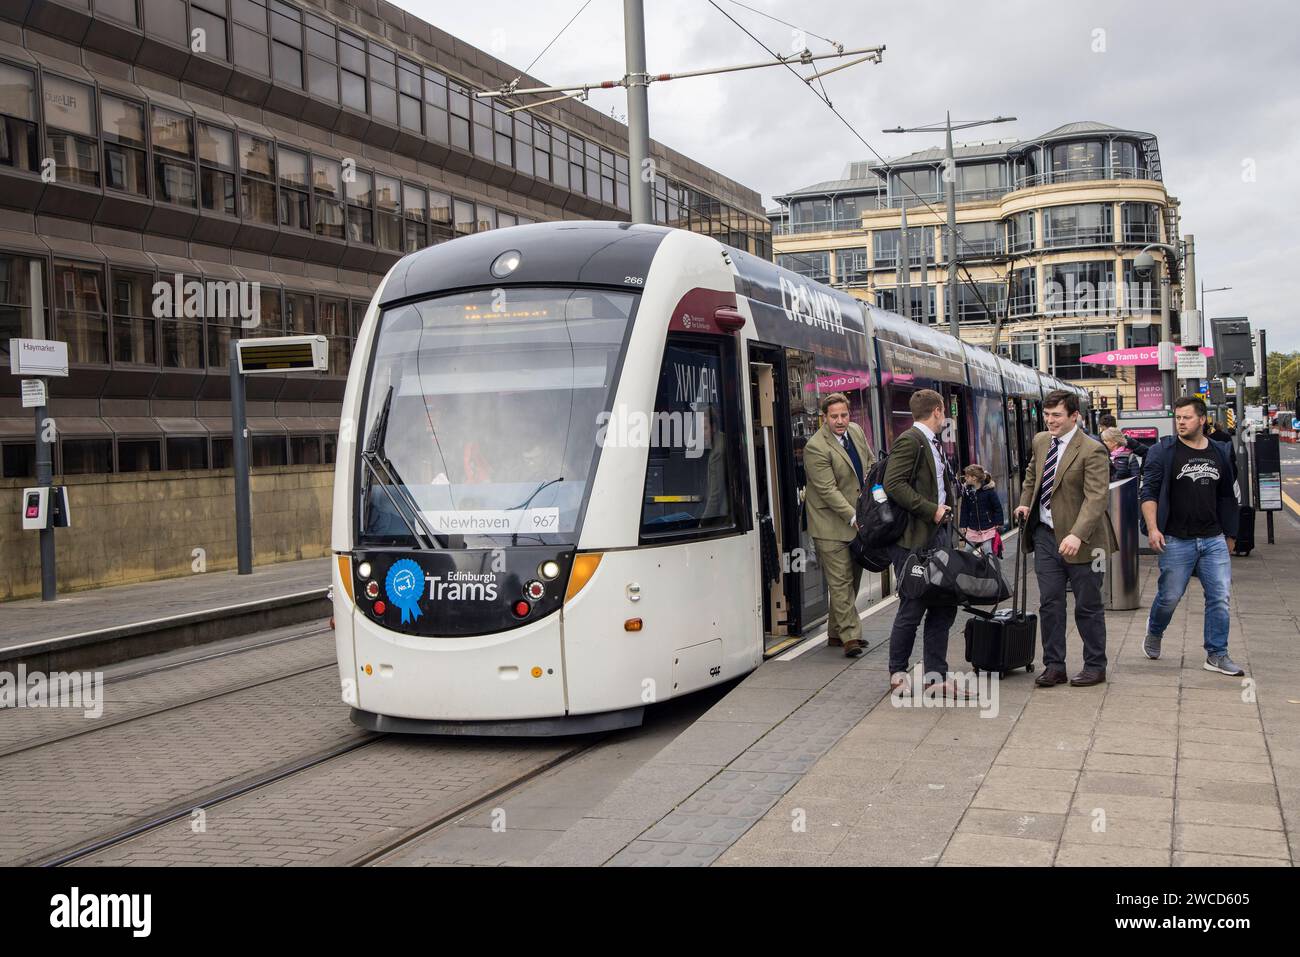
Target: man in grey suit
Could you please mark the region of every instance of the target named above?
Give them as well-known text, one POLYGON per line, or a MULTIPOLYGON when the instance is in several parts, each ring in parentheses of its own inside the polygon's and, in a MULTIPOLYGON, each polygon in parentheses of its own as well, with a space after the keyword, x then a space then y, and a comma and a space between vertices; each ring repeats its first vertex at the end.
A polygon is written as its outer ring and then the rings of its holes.
POLYGON ((828 633, 830 646, 843 646, 846 657, 858 657, 866 650, 861 638, 861 624, 855 604, 863 570, 852 559, 848 546, 856 536, 856 512, 866 473, 874 461, 863 429, 850 421, 850 404, 847 395, 837 392, 825 396, 820 404, 824 422, 805 445, 803 459, 806 478, 805 505, 808 531, 814 541, 827 583, 829 595, 828 633))

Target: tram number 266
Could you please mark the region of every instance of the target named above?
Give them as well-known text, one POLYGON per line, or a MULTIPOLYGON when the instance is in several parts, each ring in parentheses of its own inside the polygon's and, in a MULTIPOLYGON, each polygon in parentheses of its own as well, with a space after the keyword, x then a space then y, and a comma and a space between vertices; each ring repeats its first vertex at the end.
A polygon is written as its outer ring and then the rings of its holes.
POLYGON ((625 276, 623 280, 625 284, 643 285, 644 281, 644 277, 632 276, 625 276))

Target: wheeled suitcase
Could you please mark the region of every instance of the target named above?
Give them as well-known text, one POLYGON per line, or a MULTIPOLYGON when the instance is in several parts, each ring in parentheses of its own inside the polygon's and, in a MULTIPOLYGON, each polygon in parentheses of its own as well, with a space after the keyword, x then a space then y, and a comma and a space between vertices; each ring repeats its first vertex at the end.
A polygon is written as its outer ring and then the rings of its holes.
POLYGON ((1028 563, 1023 538, 1017 544, 1011 609, 987 611, 965 606, 973 616, 965 624, 965 656, 976 672, 996 672, 1004 679, 1009 672, 1023 667, 1026 672, 1033 672, 1038 622, 1037 615, 1026 615, 1028 563))
POLYGON ((1235 549, 1233 554, 1240 556, 1248 556, 1255 546, 1255 509, 1248 507, 1239 507, 1239 528, 1235 543, 1235 549))

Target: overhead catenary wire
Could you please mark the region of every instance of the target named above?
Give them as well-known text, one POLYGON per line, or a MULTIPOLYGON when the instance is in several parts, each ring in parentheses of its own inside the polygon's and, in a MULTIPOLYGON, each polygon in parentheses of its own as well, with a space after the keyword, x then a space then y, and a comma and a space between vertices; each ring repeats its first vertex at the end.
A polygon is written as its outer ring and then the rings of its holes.
MULTIPOLYGON (((821 94, 781 56, 771 49, 741 23, 725 10, 714 0, 707 0, 714 8, 802 81, 805 85, 876 158, 887 171, 889 164, 882 154, 836 109, 827 96, 821 94)), ((965 275, 964 283, 971 288, 987 315, 993 314, 966 266, 960 260, 957 265, 965 275)), ((900 184, 923 206, 941 220, 938 209, 919 195, 910 185, 900 180, 900 184)), ((954 239, 970 248, 970 244, 957 229, 954 239)), ((907 308, 910 315, 910 302, 907 308)))

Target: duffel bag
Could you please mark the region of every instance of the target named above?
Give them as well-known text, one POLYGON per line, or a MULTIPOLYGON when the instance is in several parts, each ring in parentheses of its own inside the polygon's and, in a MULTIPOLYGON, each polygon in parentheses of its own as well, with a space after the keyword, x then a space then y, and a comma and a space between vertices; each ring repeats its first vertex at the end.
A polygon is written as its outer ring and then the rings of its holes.
POLYGON ((925 548, 909 555, 903 567, 899 584, 899 592, 903 597, 920 600, 929 605, 939 606, 974 605, 995 605, 1011 596, 1011 589, 1002 572, 1000 563, 992 556, 981 550, 971 551, 957 547, 953 541, 953 528, 946 524, 938 528, 925 548))

